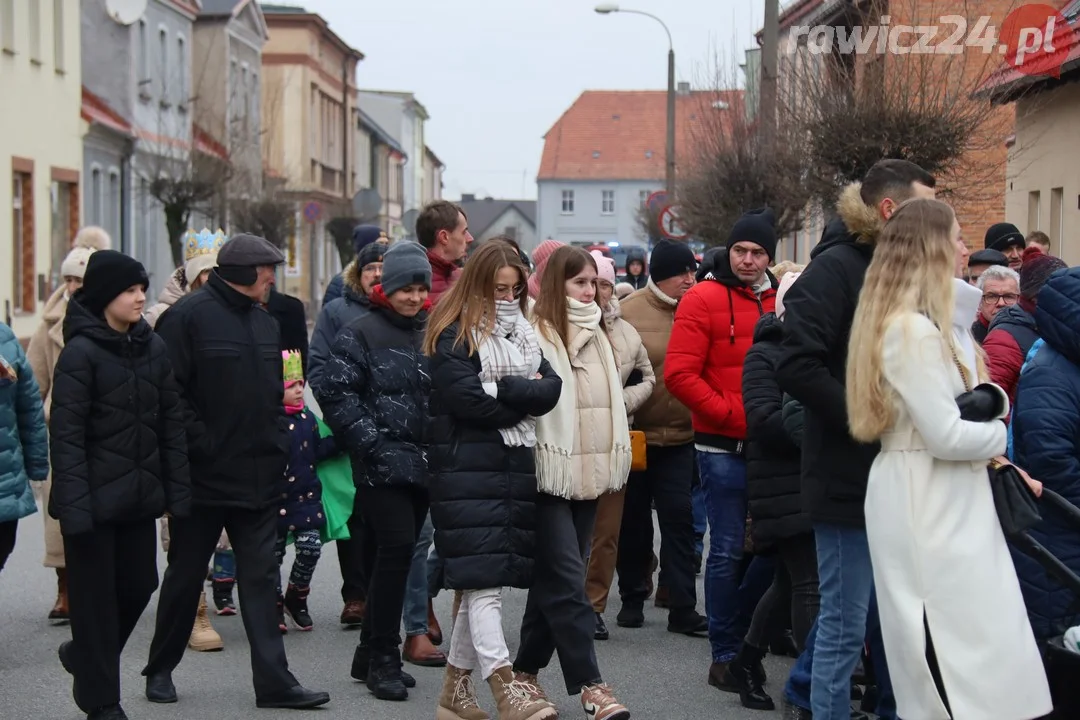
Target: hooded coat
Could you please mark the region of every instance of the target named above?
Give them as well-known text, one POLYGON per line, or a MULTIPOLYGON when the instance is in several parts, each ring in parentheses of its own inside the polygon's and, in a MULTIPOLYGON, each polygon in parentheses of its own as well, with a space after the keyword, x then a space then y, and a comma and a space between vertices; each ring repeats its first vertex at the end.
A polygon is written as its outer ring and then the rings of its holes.
POLYGON ((0 324, 0 361, 6 366, 0 372, 0 522, 11 522, 37 512, 33 493, 29 481, 43 481, 49 473, 48 440, 40 392, 26 356, 13 331, 6 324, 0 324))
POLYGON ((306 373, 307 382, 314 388, 321 380, 325 366, 338 333, 345 327, 370 311, 371 305, 363 290, 360 276, 362 270, 354 259, 342 272, 343 286, 341 295, 322 307, 316 322, 310 345, 310 353, 306 373))
MULTIPOLYGON (((1080 271, 1072 269, 1052 276, 1040 291, 1034 319, 1038 324, 1045 343, 1027 364, 1019 378, 1012 420, 1014 461, 1036 478, 1074 504, 1080 506, 1080 299, 1080 271)), ((1046 640, 1079 623, 1074 593, 1049 575, 1037 561, 1015 551, 1014 558, 1032 625, 1038 639, 1046 640)), ((1030 535, 1075 572, 1080 573, 1080 531, 1053 506, 1042 505, 1042 523, 1030 531, 1030 535)))
POLYGON ((155 327, 160 316, 186 294, 188 286, 186 280, 185 271, 182 266, 172 273, 159 295, 157 303, 144 313, 144 317, 151 327, 155 327))
POLYGON ((821 240, 811 253, 812 260, 784 298, 784 331, 776 377, 781 388, 802 404, 806 416, 801 461, 803 503, 813 522, 865 527, 863 508, 870 466, 879 449, 877 444, 860 444, 849 435, 845 390, 848 343, 857 302, 882 224, 877 211, 862 201, 858 182, 844 189, 837 206, 838 216, 827 225, 821 240))
POLYGON ((178 518, 191 513, 191 493, 183 413, 165 342, 142 320, 125 333, 116 332, 101 317, 92 315, 80 302, 80 292, 70 299, 64 323, 65 345, 55 371, 50 440, 54 477, 48 512, 58 520, 65 538, 89 532, 103 523, 129 523, 159 517, 167 511, 178 518))
POLYGON ((649 278, 648 271, 648 262, 645 249, 640 247, 632 247, 628 249, 625 262, 626 263, 627 273, 619 280, 631 285, 636 290, 643 289, 646 285, 649 278), (642 262, 642 270, 641 274, 636 276, 629 274, 629 264, 636 260, 642 262))
POLYGON ((691 410, 695 442, 735 452, 746 438, 746 419, 742 397, 743 361, 752 343, 755 325, 765 313, 774 312, 777 282, 768 270, 764 279, 769 285, 759 295, 735 276, 725 253, 717 254, 714 266, 702 282, 690 289, 681 300, 676 311, 664 371, 666 385, 671 394, 691 410))

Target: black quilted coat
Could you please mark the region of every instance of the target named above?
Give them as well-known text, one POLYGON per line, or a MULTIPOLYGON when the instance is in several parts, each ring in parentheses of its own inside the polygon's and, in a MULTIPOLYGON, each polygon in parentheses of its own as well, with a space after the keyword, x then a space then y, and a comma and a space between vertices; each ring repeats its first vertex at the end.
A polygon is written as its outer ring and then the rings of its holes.
POLYGON ((421 346, 427 314, 423 309, 415 318, 407 318, 382 305, 373 305, 372 310, 340 331, 323 368, 321 382, 314 390, 326 422, 333 431, 338 447, 348 452, 352 459, 354 482, 358 485, 417 485, 427 488, 429 479, 428 459, 430 439, 430 421, 428 403, 431 383, 428 368, 428 358, 421 353, 421 346))
POLYGON ((757 552, 773 549, 777 541, 812 532, 809 517, 803 510, 801 499, 800 450, 785 429, 783 419, 784 396, 776 380, 776 369, 782 335, 782 324, 772 312, 761 317, 755 327, 753 343, 745 358, 743 369, 743 401, 747 423, 747 487, 753 544, 757 552))
POLYGON ((48 512, 59 521, 64 536, 80 535, 104 523, 124 523, 159 517, 167 511, 180 518, 191 513, 191 495, 184 423, 177 383, 174 379, 165 344, 143 319, 126 334, 118 333, 83 307, 77 294, 70 300, 63 326, 65 345, 55 367, 50 428, 50 445, 53 479, 48 512))
POLYGON ((431 362, 432 383, 431 412, 434 417, 432 460, 431 513, 436 548, 444 567, 444 587, 459 590, 505 587, 527 588, 531 586, 535 548, 535 504, 537 489, 533 449, 525 447, 507 447, 498 429, 513 427, 527 415, 539 416, 550 412, 557 405, 563 383, 545 359, 540 364, 541 379, 508 377, 498 381, 496 398, 484 392, 480 379, 481 365, 478 353, 469 358, 464 344, 454 347, 457 325, 443 331, 431 362))

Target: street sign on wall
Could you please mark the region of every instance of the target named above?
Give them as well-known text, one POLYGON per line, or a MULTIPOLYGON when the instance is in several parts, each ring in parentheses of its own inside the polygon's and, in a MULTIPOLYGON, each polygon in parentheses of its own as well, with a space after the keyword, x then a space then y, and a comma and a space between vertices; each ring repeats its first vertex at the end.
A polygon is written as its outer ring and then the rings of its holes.
POLYGON ((311 201, 304 205, 303 214, 305 221, 309 223, 317 223, 322 216, 322 208, 319 202, 311 201))

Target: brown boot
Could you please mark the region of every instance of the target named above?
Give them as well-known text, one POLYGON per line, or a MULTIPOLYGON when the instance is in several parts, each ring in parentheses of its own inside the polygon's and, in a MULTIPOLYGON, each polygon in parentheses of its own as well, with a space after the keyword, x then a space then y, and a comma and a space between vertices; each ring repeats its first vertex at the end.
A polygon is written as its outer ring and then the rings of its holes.
POLYGON ((56 568, 58 593, 55 603, 48 615, 48 619, 53 620, 69 620, 69 608, 67 586, 67 577, 66 568, 56 568))
POLYGON ((415 665, 427 667, 441 667, 446 665, 447 659, 445 655, 433 645, 426 634, 407 637, 404 644, 403 655, 405 660, 415 665))
POLYGON ((490 720, 490 716, 478 706, 471 670, 464 670, 447 664, 442 690, 436 711, 436 720, 490 720))
POLYGON ((443 634, 437 617, 433 608, 433 602, 429 598, 427 608, 428 616, 427 620, 428 628, 427 636, 433 645, 438 646, 442 644, 443 638, 443 634))
POLYGON ((223 642, 221 636, 212 628, 207 611, 205 592, 201 593, 194 625, 189 640, 188 646, 191 650, 202 652, 219 651, 223 649, 223 642))
POLYGON ((508 665, 498 669, 487 679, 497 705, 498 720, 553 720, 559 716, 555 706, 544 698, 542 690, 537 686, 519 678, 528 677, 522 674, 516 676, 508 665))

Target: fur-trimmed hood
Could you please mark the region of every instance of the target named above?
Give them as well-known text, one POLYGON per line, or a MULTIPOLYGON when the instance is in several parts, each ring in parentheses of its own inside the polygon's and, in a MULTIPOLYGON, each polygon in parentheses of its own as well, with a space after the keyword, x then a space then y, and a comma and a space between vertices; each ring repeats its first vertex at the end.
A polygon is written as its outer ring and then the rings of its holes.
POLYGON ((344 290, 351 293, 356 296, 355 300, 366 296, 362 288, 361 278, 362 270, 359 266, 357 260, 353 259, 342 271, 342 278, 344 286, 344 290))
POLYGON ((856 236, 859 242, 874 244, 883 227, 884 222, 875 208, 866 204, 860 196, 861 182, 856 182, 847 186, 842 192, 836 206, 837 212, 849 233, 856 236))

